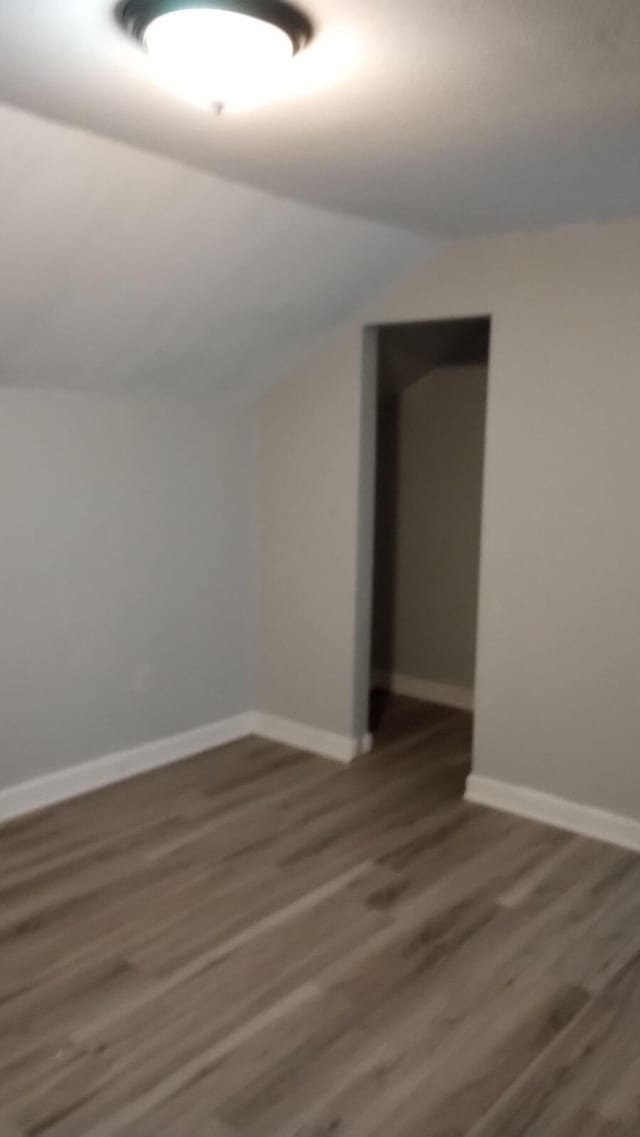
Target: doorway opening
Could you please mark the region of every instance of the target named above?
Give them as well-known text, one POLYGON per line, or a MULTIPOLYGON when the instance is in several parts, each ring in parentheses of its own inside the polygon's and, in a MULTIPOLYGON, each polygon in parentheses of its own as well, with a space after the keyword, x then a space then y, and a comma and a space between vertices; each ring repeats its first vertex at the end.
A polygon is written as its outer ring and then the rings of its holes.
POLYGON ((369 727, 375 734, 393 697, 402 696, 472 712, 474 695, 483 476, 490 331, 490 317, 477 317, 384 325, 377 328, 376 470, 375 474, 369 699, 369 727))

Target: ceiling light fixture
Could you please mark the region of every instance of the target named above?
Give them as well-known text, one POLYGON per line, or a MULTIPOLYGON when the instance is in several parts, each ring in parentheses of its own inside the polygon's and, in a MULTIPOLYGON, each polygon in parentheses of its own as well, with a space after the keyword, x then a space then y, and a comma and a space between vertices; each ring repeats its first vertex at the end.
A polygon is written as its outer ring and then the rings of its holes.
POLYGON ((227 105, 247 105, 262 101, 275 91, 290 61, 310 41, 313 31, 311 23, 303 13, 282 0, 127 0, 118 10, 118 18, 123 27, 142 44, 163 80, 190 102, 220 111, 227 105))

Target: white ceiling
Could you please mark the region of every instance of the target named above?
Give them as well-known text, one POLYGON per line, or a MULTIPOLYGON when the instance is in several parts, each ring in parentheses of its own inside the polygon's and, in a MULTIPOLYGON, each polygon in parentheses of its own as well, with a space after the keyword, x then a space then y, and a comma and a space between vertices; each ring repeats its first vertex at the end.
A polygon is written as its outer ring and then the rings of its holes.
POLYGON ((428 256, 433 246, 409 233, 287 201, 192 170, 119 144, 0 106, 0 202, 0 384, 7 386, 202 395, 222 390, 242 395, 262 389, 295 363, 314 341, 363 305, 417 258, 428 256))
POLYGON ((256 392, 275 380, 331 328, 358 310, 397 275, 437 248, 436 234, 466 234, 634 213, 640 206, 640 0, 307 0, 318 35, 296 63, 298 94, 251 112, 216 116, 192 109, 152 81, 145 54, 118 29, 110 0, 1 0, 0 16, 0 128, 0 384, 16 387, 90 389, 199 395, 214 391, 256 392))
POLYGON ((466 234, 629 214, 640 208, 640 0, 303 0, 319 31, 314 43, 298 60, 297 85, 316 89, 250 113, 215 118, 184 105, 150 80, 145 56, 115 25, 110 0, 2 0, 0 46, 0 99, 181 159, 189 164, 300 200, 437 233, 466 234))

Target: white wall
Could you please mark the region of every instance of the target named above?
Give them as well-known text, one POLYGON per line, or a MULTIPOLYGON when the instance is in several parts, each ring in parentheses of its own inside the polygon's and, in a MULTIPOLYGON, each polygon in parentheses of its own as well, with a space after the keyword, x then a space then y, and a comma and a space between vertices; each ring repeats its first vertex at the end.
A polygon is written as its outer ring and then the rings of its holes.
POLYGON ((253 706, 255 416, 252 411, 228 408, 220 401, 195 404, 80 394, 0 391, 0 759, 0 787, 236 714, 253 706))
POLYGON ((373 671, 458 687, 471 692, 474 685, 482 484, 487 376, 485 365, 440 366, 396 395, 381 399, 379 414, 373 646, 373 671))
POLYGON ((640 817, 640 720, 637 709, 640 666, 640 445, 640 219, 462 242, 343 329, 329 348, 263 401, 261 479, 266 478, 261 507, 280 529, 281 540, 264 546, 263 607, 270 610, 263 631, 259 663, 261 690, 277 697, 279 712, 337 730, 351 721, 348 705, 365 665, 353 620, 357 554, 351 534, 355 532, 362 377, 360 352, 362 323, 477 315, 492 315, 476 687, 475 772, 640 817), (300 519, 297 541, 283 522, 300 519), (286 487, 285 502, 278 501, 278 488, 286 487))

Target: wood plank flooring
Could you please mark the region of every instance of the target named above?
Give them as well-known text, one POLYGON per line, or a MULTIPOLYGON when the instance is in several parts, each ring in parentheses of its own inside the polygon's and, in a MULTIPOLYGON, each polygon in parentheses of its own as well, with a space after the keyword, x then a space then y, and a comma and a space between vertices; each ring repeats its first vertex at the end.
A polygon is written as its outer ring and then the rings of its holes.
POLYGON ((252 738, 6 825, 0 831, 0 1133, 149 1137, 289 1137, 293 1135, 535 1137, 620 1137, 640 1133, 640 858, 624 851, 462 802, 470 745, 470 719, 465 714, 397 698, 388 703, 373 753, 348 767, 252 738))

